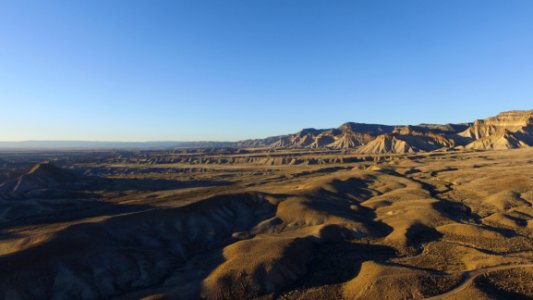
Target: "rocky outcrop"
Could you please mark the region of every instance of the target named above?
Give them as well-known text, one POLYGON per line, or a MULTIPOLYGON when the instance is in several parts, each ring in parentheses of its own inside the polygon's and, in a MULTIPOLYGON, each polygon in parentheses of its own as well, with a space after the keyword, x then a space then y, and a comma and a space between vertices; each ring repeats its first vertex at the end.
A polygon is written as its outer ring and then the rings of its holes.
POLYGON ((489 150, 510 149, 519 148, 528 146, 527 144, 519 139, 512 133, 506 130, 502 131, 504 132, 499 132, 492 135, 485 136, 475 140, 467 145, 466 145, 465 149, 489 150))
POLYGON ((339 149, 354 148, 358 146, 362 145, 362 143, 361 139, 358 139, 354 134, 346 133, 333 142, 327 145, 328 148, 335 149, 339 149))
POLYGON ((371 153, 376 154, 393 153, 402 154, 409 153, 413 153, 418 151, 418 149, 396 136, 391 134, 384 134, 386 135, 381 135, 367 144, 356 150, 359 153, 371 153))
POLYGON ((478 139, 496 134, 500 134, 506 131, 513 133, 522 131, 529 126, 533 124, 533 109, 528 111, 513 111, 501 113, 494 117, 492 117, 482 120, 476 120, 469 128, 458 134, 460 135, 474 139, 478 139))
POLYGON ((432 151, 442 149, 460 148, 486 150, 493 149, 507 149, 525 147, 533 145, 533 110, 504 112, 484 120, 478 120, 473 123, 453 124, 428 124, 396 126, 347 122, 337 128, 329 129, 305 129, 297 133, 258 140, 249 140, 236 143, 238 147, 303 148, 346 149, 356 149, 360 153, 410 153, 420 151, 432 151))
POLYGON ((457 135, 468 138, 473 141, 464 148, 471 149, 487 150, 492 149, 508 149, 524 147, 533 145, 533 132, 531 129, 533 125, 533 110, 527 111, 511 111, 501 113, 494 117, 488 118, 484 120, 477 120, 468 128, 457 135))

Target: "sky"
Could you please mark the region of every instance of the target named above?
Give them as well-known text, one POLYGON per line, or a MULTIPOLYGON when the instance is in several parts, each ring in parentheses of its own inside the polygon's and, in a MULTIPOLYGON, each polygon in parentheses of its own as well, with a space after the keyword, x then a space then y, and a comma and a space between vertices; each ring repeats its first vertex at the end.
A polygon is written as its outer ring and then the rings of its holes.
POLYGON ((403 124, 465 122, 494 115, 502 111, 533 108, 533 1, 529 0, 401 0, 239 0, 172 0, 168 1, 108 0, 70 0, 58 1, 0 0, 0 141, 49 140, 146 141, 236 140, 292 133, 304 128, 333 128, 347 121, 396 125, 403 124))

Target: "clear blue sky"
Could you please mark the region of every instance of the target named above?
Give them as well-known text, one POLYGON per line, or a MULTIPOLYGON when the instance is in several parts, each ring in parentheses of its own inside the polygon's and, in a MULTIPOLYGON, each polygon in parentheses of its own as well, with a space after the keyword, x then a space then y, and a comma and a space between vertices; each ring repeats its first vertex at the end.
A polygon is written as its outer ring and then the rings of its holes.
POLYGON ((52 139, 57 140, 233 140, 289 133, 306 127, 325 128, 336 127, 346 121, 391 124, 443 123, 469 121, 513 109, 533 109, 533 1, 503 0, 401 0, 318 1, 314 0, 225 0, 201 1, 70 0, 56 1, 0 0, 0 140, 52 139))

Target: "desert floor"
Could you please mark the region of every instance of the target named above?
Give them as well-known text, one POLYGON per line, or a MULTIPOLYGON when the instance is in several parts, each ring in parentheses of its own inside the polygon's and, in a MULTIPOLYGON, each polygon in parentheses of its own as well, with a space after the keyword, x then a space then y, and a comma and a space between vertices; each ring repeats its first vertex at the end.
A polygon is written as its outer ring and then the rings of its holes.
POLYGON ((273 151, 268 149, 243 151, 152 151, 124 153, 0 153, 1 159, 23 161, 55 160, 59 166, 84 178, 101 179, 83 190, 91 197, 80 197, 70 194, 2 201, 0 209, 0 298, 11 299, 55 298, 60 299, 134 299, 143 298, 194 299, 199 298, 218 299, 529 299, 533 297, 533 149, 525 149, 478 152, 442 152, 372 156, 339 151, 273 151))

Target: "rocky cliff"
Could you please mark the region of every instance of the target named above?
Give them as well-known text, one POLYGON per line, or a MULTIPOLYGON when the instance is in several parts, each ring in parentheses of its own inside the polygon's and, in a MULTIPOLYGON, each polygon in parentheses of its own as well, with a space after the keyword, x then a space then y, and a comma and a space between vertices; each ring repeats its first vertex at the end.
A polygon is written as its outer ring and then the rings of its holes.
POLYGON ((392 126, 388 125, 355 123, 350 122, 333 129, 305 129, 297 133, 260 139, 237 142, 236 147, 306 148, 343 149, 355 149, 360 153, 409 153, 423 151, 433 151, 441 149, 456 149, 460 148, 482 150, 522 148, 533 145, 533 110, 527 111, 512 111, 500 113, 496 116, 481 120, 477 120, 472 123, 454 124, 429 124, 392 126))

